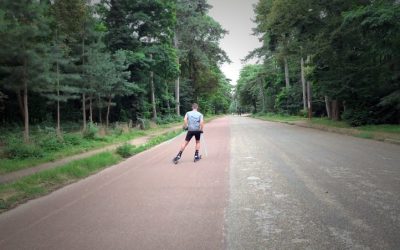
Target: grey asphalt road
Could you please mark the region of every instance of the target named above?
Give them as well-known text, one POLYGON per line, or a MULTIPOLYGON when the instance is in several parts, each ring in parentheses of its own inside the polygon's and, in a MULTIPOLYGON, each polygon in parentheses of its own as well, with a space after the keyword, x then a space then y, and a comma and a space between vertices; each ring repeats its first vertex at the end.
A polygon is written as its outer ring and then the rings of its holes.
POLYGON ((207 138, 208 156, 193 164, 193 141, 177 166, 171 164, 171 159, 176 153, 183 136, 134 157, 84 180, 61 189, 47 196, 29 202, 15 209, 0 215, 0 249, 183 249, 234 249, 400 249, 400 146, 277 123, 266 122, 244 117, 225 117, 207 124, 205 132, 207 138))
POLYGON ((400 249, 400 146, 294 126, 255 120, 248 118, 236 117, 231 119, 230 201, 227 213, 228 249, 400 249))

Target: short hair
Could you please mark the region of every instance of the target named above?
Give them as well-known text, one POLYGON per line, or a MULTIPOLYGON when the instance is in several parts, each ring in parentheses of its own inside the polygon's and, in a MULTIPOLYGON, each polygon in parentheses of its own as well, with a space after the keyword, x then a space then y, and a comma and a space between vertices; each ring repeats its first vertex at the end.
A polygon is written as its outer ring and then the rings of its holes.
POLYGON ((198 109, 199 107, 197 103, 193 103, 192 105, 192 109, 198 109))

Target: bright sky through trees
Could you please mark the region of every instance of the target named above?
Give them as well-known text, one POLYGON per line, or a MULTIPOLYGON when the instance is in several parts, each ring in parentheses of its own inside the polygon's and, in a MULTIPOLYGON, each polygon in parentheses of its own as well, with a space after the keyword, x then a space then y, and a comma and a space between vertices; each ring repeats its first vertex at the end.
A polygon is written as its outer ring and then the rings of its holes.
POLYGON ((222 68, 223 71, 228 78, 232 80, 231 84, 235 84, 239 77, 239 73, 243 66, 241 60, 251 51, 255 48, 261 47, 261 44, 256 37, 251 35, 252 29, 255 25, 252 21, 254 18, 253 4, 257 4, 257 0, 209 0, 208 2, 213 6, 209 14, 221 24, 223 28, 229 31, 229 33, 221 42, 221 48, 225 50, 232 61, 232 64, 224 64, 222 68))

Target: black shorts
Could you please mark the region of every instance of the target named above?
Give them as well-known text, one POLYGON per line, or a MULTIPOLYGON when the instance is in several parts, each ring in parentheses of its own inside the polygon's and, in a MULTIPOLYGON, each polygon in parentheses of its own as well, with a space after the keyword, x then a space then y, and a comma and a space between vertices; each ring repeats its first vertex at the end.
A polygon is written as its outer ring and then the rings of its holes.
POLYGON ((198 141, 199 141, 201 136, 201 132, 199 131, 188 131, 186 136, 185 140, 189 142, 192 138, 194 135, 197 142, 198 141))

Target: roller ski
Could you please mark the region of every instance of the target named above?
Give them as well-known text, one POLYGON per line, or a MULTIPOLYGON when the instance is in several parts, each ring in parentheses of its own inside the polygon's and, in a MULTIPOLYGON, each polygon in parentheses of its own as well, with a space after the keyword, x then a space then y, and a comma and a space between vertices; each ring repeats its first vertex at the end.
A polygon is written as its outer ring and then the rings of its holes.
POLYGON ((174 157, 172 161, 175 165, 178 164, 179 161, 181 157, 179 156, 175 156, 177 157, 174 157))
POLYGON ((201 155, 196 155, 195 154, 194 159, 195 164, 196 162, 201 160, 202 156, 201 158, 201 155))

